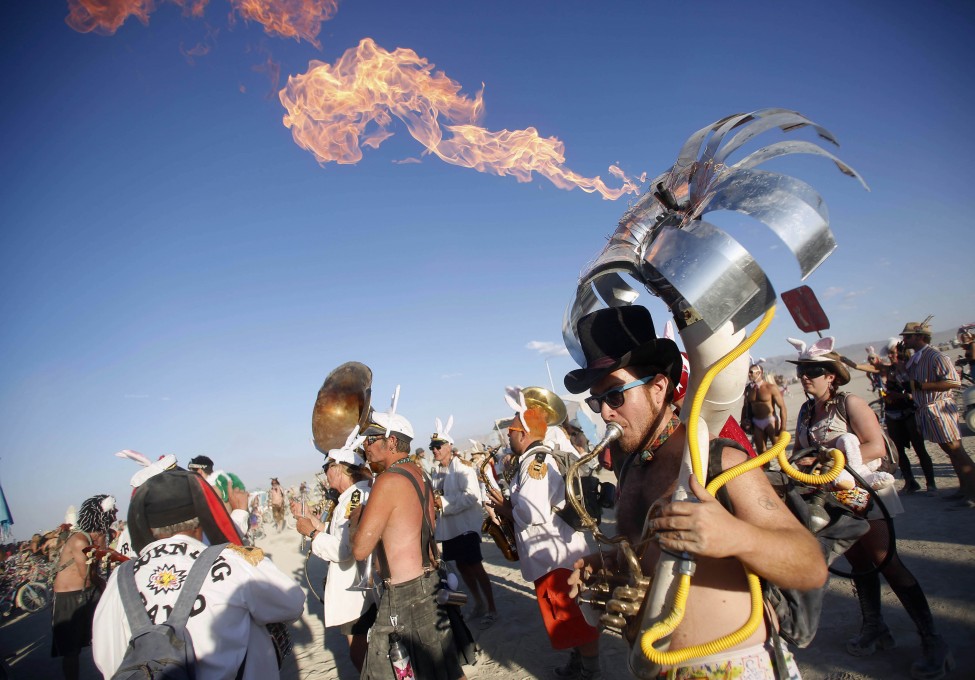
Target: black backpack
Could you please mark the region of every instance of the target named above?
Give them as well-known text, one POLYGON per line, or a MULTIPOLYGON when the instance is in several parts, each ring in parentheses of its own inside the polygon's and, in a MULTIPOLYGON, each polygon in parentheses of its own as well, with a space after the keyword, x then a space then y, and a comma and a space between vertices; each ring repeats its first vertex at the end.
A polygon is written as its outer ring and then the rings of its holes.
POLYGON ((121 599, 131 631, 130 642, 119 667, 112 676, 112 680, 194 680, 196 659, 192 639, 186 625, 200 590, 212 566, 226 545, 226 543, 207 547, 195 561, 186 578, 172 611, 165 622, 156 625, 150 620, 135 582, 134 573, 134 560, 127 561, 118 568, 117 580, 121 599))

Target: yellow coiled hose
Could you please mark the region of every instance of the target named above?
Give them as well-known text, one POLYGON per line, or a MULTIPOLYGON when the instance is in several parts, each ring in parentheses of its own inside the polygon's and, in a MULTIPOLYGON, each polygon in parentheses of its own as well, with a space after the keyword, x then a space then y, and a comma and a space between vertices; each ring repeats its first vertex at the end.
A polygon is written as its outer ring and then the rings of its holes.
MULTIPOLYGON (((755 632, 763 617, 763 599, 760 578, 743 565, 749 589, 751 608, 749 617, 741 628, 716 640, 671 652, 658 651, 653 645, 659 640, 671 634, 682 621, 691 582, 691 575, 685 572, 680 574, 671 613, 650 627, 642 636, 640 642, 642 651, 651 662, 661 666, 682 664, 691 659, 704 657, 723 651, 743 642, 755 632)), ((725 471, 705 487, 712 496, 722 485, 751 470, 762 466, 773 458, 777 458, 782 469, 789 476, 807 484, 824 484, 835 480, 843 470, 845 460, 841 452, 833 448, 830 453, 834 463, 824 475, 811 475, 800 472, 788 462, 785 449, 791 437, 784 430, 770 449, 763 454, 725 471)), ((693 473, 701 484, 705 483, 704 471, 700 467, 698 429, 693 424, 698 420, 706 394, 716 375, 751 347, 766 330, 774 317, 775 309, 773 305, 765 314, 753 333, 707 371, 694 397, 689 415, 687 433, 693 473)))

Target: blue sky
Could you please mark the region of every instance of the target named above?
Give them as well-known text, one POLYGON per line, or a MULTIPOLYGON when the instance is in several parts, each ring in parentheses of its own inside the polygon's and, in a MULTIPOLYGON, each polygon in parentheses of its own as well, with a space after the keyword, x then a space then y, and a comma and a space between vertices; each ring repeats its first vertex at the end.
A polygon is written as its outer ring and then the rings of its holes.
MULTIPOLYGON (((772 106, 796 109, 832 131, 843 144, 837 154, 861 173, 873 191, 867 192, 823 159, 805 158, 780 165, 818 189, 828 204, 839 250, 806 281, 820 295, 840 344, 886 337, 931 313, 938 330, 974 321, 970 189, 973 12, 969 3, 582 2, 417 3, 348 0, 321 29, 320 46, 266 35, 259 24, 227 20, 230 4, 211 0, 202 19, 185 17, 174 4, 161 3, 145 25, 131 19, 113 36, 77 33, 65 24, 66 3, 10 2, 2 30, 4 108, 0 109, 0 315, 0 477, 21 538, 59 522, 66 507, 100 491, 126 498, 132 465, 111 455, 122 447, 187 460, 203 452, 256 487, 271 477, 314 470, 322 458, 310 445, 310 412, 317 391, 330 369, 350 359, 372 366, 376 406, 385 407, 395 385, 402 384, 401 412, 412 420, 423 445, 437 418, 454 414, 458 439, 485 432, 504 413, 504 385, 548 384, 545 360, 528 342, 561 342, 561 317, 582 267, 596 255, 633 197, 608 202, 593 194, 559 189, 541 177, 527 184, 446 164, 432 156, 402 165, 424 151, 397 120, 389 128, 395 135, 354 165, 322 165, 293 142, 269 75, 255 69, 270 60, 280 65, 281 86, 315 60, 330 63, 368 36, 385 49, 411 48, 473 95, 485 83, 483 125, 490 130, 532 128, 564 141, 567 168, 618 187, 606 170, 614 162, 631 175, 664 171, 690 133, 730 113, 772 106), (205 40, 211 50, 193 58, 184 54, 205 40)), ((751 250, 779 292, 801 284, 797 265, 766 228, 745 218, 714 218, 751 250)), ((796 330, 784 308, 755 353, 784 355, 796 330)), ((575 364, 558 355, 548 361, 557 382, 575 364)))

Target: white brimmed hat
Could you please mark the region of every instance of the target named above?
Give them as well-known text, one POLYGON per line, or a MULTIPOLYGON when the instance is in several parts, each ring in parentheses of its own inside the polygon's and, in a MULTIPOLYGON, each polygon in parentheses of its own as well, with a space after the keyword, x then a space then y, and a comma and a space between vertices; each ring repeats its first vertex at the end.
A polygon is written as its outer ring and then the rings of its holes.
POLYGON ((452 445, 455 443, 449 432, 453 424, 453 416, 450 415, 445 427, 439 418, 435 418, 435 431, 433 435, 431 435, 431 442, 446 442, 452 445))

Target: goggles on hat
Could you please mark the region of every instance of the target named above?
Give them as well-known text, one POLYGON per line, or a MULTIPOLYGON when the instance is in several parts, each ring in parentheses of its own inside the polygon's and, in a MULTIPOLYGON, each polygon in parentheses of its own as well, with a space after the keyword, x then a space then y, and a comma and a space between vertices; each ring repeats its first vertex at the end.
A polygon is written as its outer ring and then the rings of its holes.
POLYGON ((599 395, 594 395, 585 399, 586 403, 593 412, 598 413, 601 411, 602 403, 606 403, 611 408, 615 409, 620 407, 624 404, 625 398, 625 391, 650 382, 659 374, 654 374, 638 380, 615 387, 599 395))

